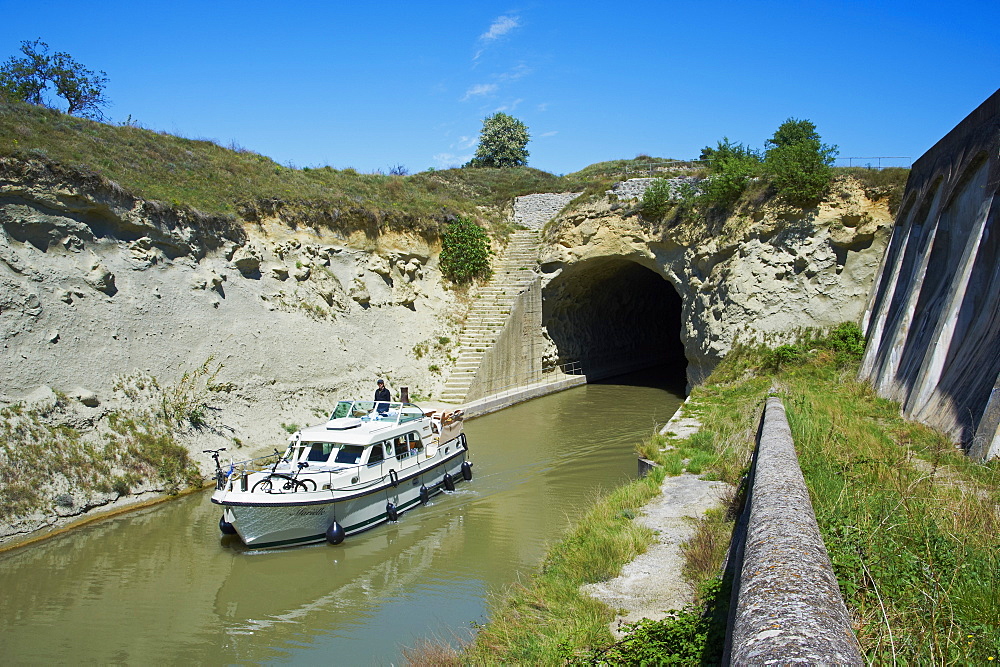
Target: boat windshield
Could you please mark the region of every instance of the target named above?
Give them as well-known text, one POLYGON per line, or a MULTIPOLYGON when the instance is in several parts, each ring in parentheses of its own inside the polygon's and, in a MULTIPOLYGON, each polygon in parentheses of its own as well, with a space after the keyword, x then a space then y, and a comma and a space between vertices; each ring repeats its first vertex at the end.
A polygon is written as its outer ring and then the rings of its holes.
POLYGON ((339 401, 329 420, 344 418, 359 418, 365 421, 382 420, 403 423, 423 418, 423 411, 417 406, 410 403, 363 401, 339 401))

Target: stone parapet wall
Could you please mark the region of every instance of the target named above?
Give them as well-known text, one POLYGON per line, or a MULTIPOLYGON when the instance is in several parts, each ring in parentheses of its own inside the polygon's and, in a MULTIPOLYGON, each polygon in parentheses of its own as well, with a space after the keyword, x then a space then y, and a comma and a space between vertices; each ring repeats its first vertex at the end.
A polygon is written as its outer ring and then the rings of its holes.
POLYGON ((735 612, 728 632, 729 665, 784 664, 865 664, 823 542, 799 465, 783 405, 779 398, 771 397, 767 402, 760 431, 744 517, 746 521, 746 536, 743 544, 735 544, 737 580, 734 584, 735 612))
POLYGON ((549 193, 525 195, 515 198, 512 222, 533 229, 540 229, 551 219, 556 215, 570 202, 582 193, 549 193))

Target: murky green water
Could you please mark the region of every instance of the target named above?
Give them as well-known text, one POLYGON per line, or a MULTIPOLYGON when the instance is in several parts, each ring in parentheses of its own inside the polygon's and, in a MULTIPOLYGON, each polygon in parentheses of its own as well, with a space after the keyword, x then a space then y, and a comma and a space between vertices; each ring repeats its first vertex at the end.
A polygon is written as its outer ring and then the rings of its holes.
POLYGON ((599 488, 609 488, 636 474, 635 443, 669 418, 681 400, 678 390, 646 385, 649 375, 620 379, 638 384, 594 384, 546 397, 466 423, 475 475, 473 482, 401 516, 400 522, 351 537, 338 547, 319 545, 279 551, 248 551, 218 533, 219 510, 204 493, 105 521, 0 557, 0 655, 5 663, 227 664, 231 663, 384 664, 400 662, 401 649, 427 637, 450 641, 470 637, 472 622, 485 620, 488 596, 535 568, 548 544, 558 537, 599 488))

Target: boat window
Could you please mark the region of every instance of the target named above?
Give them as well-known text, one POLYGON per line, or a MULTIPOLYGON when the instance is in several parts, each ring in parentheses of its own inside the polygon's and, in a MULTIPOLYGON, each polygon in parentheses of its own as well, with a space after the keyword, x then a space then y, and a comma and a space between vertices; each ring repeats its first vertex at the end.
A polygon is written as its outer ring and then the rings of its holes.
POLYGON ((407 437, 409 449, 413 450, 414 449, 419 450, 423 448, 423 445, 418 432, 414 432, 407 433, 407 437))
POLYGON ((331 415, 329 420, 352 416, 351 410, 353 403, 350 401, 339 401, 335 409, 331 415))
POLYGON ((416 406, 411 404, 403 404, 400 408, 400 416, 399 423, 403 423, 416 420, 422 418, 424 415, 422 410, 416 406))
POLYGON ((307 458, 308 461, 312 461, 323 462, 327 461, 331 453, 335 447, 332 443, 305 443, 310 445, 307 458))
POLYGON ((406 456, 408 451, 406 436, 405 435, 394 438, 393 441, 394 453, 397 458, 406 456))
POLYGON ((372 446, 370 454, 368 460, 368 465, 371 465, 382 462, 384 459, 384 452, 382 444, 379 443, 372 446))
POLYGON ((335 459, 335 462, 347 464, 359 464, 364 448, 358 445, 342 445, 335 459))

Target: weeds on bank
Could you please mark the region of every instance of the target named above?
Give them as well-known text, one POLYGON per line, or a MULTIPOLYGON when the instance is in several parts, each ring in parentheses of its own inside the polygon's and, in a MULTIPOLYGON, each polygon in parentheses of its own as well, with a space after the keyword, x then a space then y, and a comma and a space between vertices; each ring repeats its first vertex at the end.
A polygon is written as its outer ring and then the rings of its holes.
POLYGON ((513 586, 504 597, 494 602, 490 622, 483 627, 461 659, 474 663, 494 663, 545 664, 562 663, 574 657, 584 647, 608 645, 612 639, 608 626, 613 618, 612 611, 580 590, 581 585, 608 579, 616 575, 622 566, 644 551, 653 539, 652 531, 632 521, 641 506, 655 496, 664 476, 662 472, 655 472, 646 478, 630 483, 612 492, 596 504, 567 536, 552 548, 535 576, 527 583, 513 586))
POLYGON ((114 125, 71 116, 52 109, 16 102, 0 102, 0 155, 50 162, 85 172, 99 174, 137 196, 214 214, 244 214, 278 205, 288 217, 334 226, 347 219, 352 230, 373 221, 380 228, 436 228, 440 222, 455 214, 492 218, 495 236, 504 236, 503 215, 482 210, 505 206, 514 196, 532 193, 568 191, 581 188, 580 179, 558 176, 527 167, 503 169, 448 169, 405 175, 405 168, 392 169, 396 173, 359 173, 354 168, 335 169, 329 166, 298 168, 290 164, 283 165, 231 142, 227 148, 210 139, 190 139, 133 125, 114 125))
POLYGON ((177 438, 180 431, 205 426, 208 391, 227 391, 228 386, 213 383, 219 368, 211 369, 211 360, 185 375, 176 384, 162 387, 156 378, 142 372, 118 378, 113 386, 124 407, 107 413, 97 426, 86 431, 65 425, 74 418, 67 397, 58 393, 54 404, 33 409, 17 404, 0 409, 0 520, 9 521, 38 512, 49 513, 55 506, 68 507, 89 503, 93 493, 125 495, 146 482, 170 491, 201 483, 199 470, 177 438))
POLYGON ((899 419, 897 404, 877 398, 868 386, 854 382, 830 363, 799 366, 784 374, 788 417, 818 522, 845 599, 854 615, 858 637, 870 661, 916 663, 981 663, 1000 658, 1000 602, 996 582, 1000 581, 1000 513, 1000 466, 972 463, 942 435, 926 427, 899 419))
POLYGON ((731 352, 704 390, 721 398, 739 386, 751 388, 758 400, 757 416, 767 386, 780 387, 803 472, 826 546, 866 657, 873 662, 923 663, 968 663, 1000 659, 1000 632, 995 621, 1000 613, 996 584, 1000 579, 1000 542, 996 540, 1000 523, 1000 465, 972 462, 944 436, 923 425, 902 420, 898 404, 878 397, 869 385, 855 381, 863 346, 861 330, 847 323, 826 333, 803 331, 796 342, 774 348, 744 347, 731 352))

